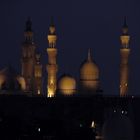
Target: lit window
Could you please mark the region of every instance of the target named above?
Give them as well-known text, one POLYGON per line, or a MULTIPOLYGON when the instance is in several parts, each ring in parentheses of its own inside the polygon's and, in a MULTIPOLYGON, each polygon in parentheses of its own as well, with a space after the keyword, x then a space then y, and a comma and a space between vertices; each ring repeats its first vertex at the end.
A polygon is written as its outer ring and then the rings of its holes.
POLYGON ((40 130, 42 129, 38 128, 38 132, 42 131, 40 130))
POLYGON ((116 113, 116 110, 114 110, 114 113, 116 113))
POLYGON ((83 127, 82 123, 81 125, 80 123, 80 127, 83 127))
POLYGON ((96 126, 94 121, 92 121, 91 128, 95 128, 96 126))
POLYGON ((129 112, 125 111, 125 115, 126 114, 129 112))
POLYGON ((40 95, 40 90, 38 88, 37 94, 40 95))

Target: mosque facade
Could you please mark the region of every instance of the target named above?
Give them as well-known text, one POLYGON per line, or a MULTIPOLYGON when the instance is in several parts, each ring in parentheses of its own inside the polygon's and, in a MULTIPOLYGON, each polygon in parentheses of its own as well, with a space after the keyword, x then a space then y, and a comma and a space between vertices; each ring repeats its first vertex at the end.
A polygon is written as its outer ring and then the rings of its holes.
MULTIPOLYGON (((135 106, 135 103, 133 102, 133 98, 119 98, 122 97, 127 97, 128 93, 129 81, 129 58, 130 50, 129 45, 130 37, 128 33, 128 27, 125 19, 122 29, 122 33, 120 37, 121 44, 120 55, 121 59, 120 64, 120 87, 120 94, 119 92, 120 97, 103 97, 101 93, 100 78, 100 71, 98 66, 92 57, 91 49, 87 49, 87 58, 81 63, 80 68, 80 76, 79 81, 69 74, 64 74, 60 77, 57 77, 57 73, 59 72, 59 64, 57 64, 57 38, 56 29, 53 20, 51 21, 47 38, 48 40, 48 48, 46 48, 46 53, 48 56, 48 61, 46 65, 47 79, 45 86, 45 97, 44 99, 43 80, 43 66, 41 62, 41 54, 38 50, 38 46, 34 43, 34 34, 32 28, 32 23, 29 18, 26 23, 26 27, 24 33, 24 41, 22 44, 21 67, 21 73, 17 73, 10 65, 4 69, 0 71, 0 92, 3 95, 7 93, 10 94, 16 93, 17 94, 28 95, 26 96, 13 98, 9 95, 6 99, 5 96, 1 96, 0 101, 0 125, 2 119, 6 116, 15 116, 21 119, 24 129, 28 127, 23 124, 28 124, 36 133, 40 133, 40 130, 44 129, 41 135, 47 135, 47 139, 53 139, 54 136, 58 137, 58 134, 61 139, 73 139, 73 129, 75 133, 76 132, 75 128, 80 130, 79 137, 80 139, 113 140, 111 139, 118 140, 132 140, 134 139, 132 119, 131 113, 129 105, 135 106), (54 133, 48 134, 46 130, 52 129, 53 132, 57 129, 55 135, 54 133), (54 126, 62 121, 64 126, 54 126), (49 121, 46 123, 40 123, 43 119, 49 121), (49 126, 50 122, 51 123, 50 127, 46 129, 46 126, 49 126), (32 128, 32 124, 38 125, 32 128), (72 98, 77 97, 83 97, 85 98, 72 98), (27 98, 29 94, 31 98, 27 98), (90 137, 94 133, 94 137, 90 137), (39 123, 36 121, 41 120, 39 123), (84 134, 87 132, 86 136, 84 134), (56 120, 56 124, 54 123, 56 120)), ((15 122, 19 122, 16 119, 15 122)))
MULTIPOLYGON (((100 84, 100 71, 98 66, 95 62, 92 57, 91 51, 89 48, 86 60, 82 62, 81 66, 80 67, 80 76, 79 81, 76 81, 75 78, 68 74, 69 75, 61 76, 60 84, 59 82, 58 84, 58 79, 57 74, 59 70, 58 68, 57 59, 57 38, 56 29, 52 19, 49 28, 49 30, 47 38, 48 40, 48 47, 46 50, 48 57, 48 62, 46 66, 47 78, 46 88, 46 92, 45 93, 47 97, 53 97, 57 96, 57 92, 61 92, 63 96, 64 95, 73 95, 79 93, 83 94, 81 93, 97 94, 97 90, 98 91, 101 89, 100 84)), ((7 75, 11 75, 11 82, 14 81, 18 83, 20 88, 23 92, 30 92, 34 95, 44 95, 43 90, 43 66, 41 62, 41 53, 37 50, 39 50, 37 45, 35 44, 34 39, 34 33, 32 29, 32 23, 30 18, 26 22, 26 27, 24 33, 24 41, 22 44, 21 67, 21 71, 22 72, 17 75, 15 74, 14 69, 8 67, 0 71, 0 86, 1 90, 5 89, 6 87, 3 87, 7 85, 8 89, 8 85, 7 80, 10 77, 7 75)), ((120 54, 121 58, 120 67, 120 96, 126 96, 128 92, 129 80, 129 67, 128 62, 129 58, 130 50, 129 46, 130 36, 128 33, 128 27, 125 19, 122 29, 122 33, 120 37, 121 45, 120 54)), ((17 89, 16 85, 15 89, 17 89)), ((13 88, 14 89, 14 85, 13 88)))
MULTIPOLYGON (((87 58, 82 63, 80 67, 80 80, 78 81, 72 76, 69 74, 64 74, 59 78, 57 74, 59 70, 57 62, 57 38, 56 29, 52 19, 49 28, 49 30, 47 38, 48 42, 48 48, 46 48, 46 52, 48 56, 48 61, 46 65, 47 79, 45 90, 45 96, 49 97, 53 97, 57 96, 57 93, 62 93, 62 95, 67 96, 75 95, 79 93, 83 94, 87 91, 90 94, 96 94, 100 87, 99 74, 99 70, 98 66, 94 61, 92 57, 91 51, 90 48, 87 52, 87 58)), ((11 75, 11 82, 13 82, 13 86, 12 89, 19 90, 23 92, 29 92, 33 95, 43 95, 44 97, 43 88, 43 67, 44 67, 41 62, 41 53, 40 53, 37 45, 34 41, 34 33, 32 29, 32 24, 31 19, 27 19, 24 34, 24 40, 22 44, 21 63, 21 73, 17 74, 16 73, 14 69, 10 66, 0 71, 0 84, 1 90, 6 89, 3 85, 7 85, 7 89, 11 87, 8 85, 9 81, 5 79, 9 77, 8 75, 11 75), (19 84, 18 89, 16 85, 16 84, 18 83, 19 84)))

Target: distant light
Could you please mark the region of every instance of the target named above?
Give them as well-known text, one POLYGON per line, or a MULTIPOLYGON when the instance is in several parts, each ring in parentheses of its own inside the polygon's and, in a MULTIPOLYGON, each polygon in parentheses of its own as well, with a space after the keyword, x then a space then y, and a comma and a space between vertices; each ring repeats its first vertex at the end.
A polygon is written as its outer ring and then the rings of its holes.
POLYGON ((42 131, 40 130, 42 129, 38 128, 38 132, 42 131))
POLYGON ((53 97, 50 93, 48 96, 48 98, 52 98, 53 97))
POLYGON ((132 100, 134 97, 135 96, 132 96, 132 100))
POLYGON ((83 127, 82 123, 81 125, 80 123, 80 127, 83 127))
POLYGON ((116 110, 114 110, 114 113, 116 113, 116 110))
POLYGON ((122 114, 124 114, 124 111, 122 109, 122 114))
POLYGON ((40 95, 40 90, 38 88, 37 94, 40 95))
POLYGON ((96 126, 94 121, 92 121, 91 128, 95 128, 96 126))
POLYGON ((97 136, 99 135, 95 136, 96 140, 100 140, 104 138, 101 136, 97 136))

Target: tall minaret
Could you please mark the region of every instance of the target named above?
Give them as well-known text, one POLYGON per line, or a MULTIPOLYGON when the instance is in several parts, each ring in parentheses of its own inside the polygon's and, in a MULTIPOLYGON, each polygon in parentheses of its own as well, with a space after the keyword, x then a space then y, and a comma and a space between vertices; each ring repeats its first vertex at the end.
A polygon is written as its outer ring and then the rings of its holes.
POLYGON ((52 20, 49 28, 48 40, 49 46, 47 49, 48 57, 47 71, 48 73, 47 88, 47 97, 54 97, 56 92, 57 76, 57 68, 58 70, 56 61, 57 49, 55 48, 56 44, 57 37, 56 34, 55 27, 52 20))
POLYGON ((128 27, 126 22, 126 18, 125 17, 124 24, 122 30, 122 35, 120 37, 122 48, 120 50, 121 59, 120 68, 120 96, 122 97, 127 95, 129 83, 128 84, 129 78, 129 69, 128 62, 130 51, 129 45, 130 37, 128 33, 128 27))
POLYGON ((28 20, 26 22, 26 26, 24 34, 25 38, 25 40, 22 45, 22 55, 21 62, 22 68, 21 72, 22 70, 22 75, 25 79, 26 85, 26 91, 31 91, 33 90, 34 72, 35 56, 35 50, 36 46, 33 41, 33 34, 32 27, 32 23, 30 18, 28 18, 28 20))
POLYGON ((36 53, 35 57, 36 59, 36 61, 34 69, 34 78, 35 76, 34 80, 35 86, 34 85, 35 93, 36 94, 40 95, 42 92, 42 65, 40 61, 40 57, 41 57, 40 53, 36 53))

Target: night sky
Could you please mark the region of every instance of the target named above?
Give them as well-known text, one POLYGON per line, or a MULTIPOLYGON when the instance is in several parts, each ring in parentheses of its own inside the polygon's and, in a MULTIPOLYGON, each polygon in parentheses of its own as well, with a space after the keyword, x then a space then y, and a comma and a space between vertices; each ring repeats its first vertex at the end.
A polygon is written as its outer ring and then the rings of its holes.
POLYGON ((140 0, 1 0, 0 3, 0 69, 6 67, 10 62, 14 68, 20 71, 20 65, 21 45, 24 40, 24 36, 23 36, 25 25, 25 21, 29 15, 32 19, 33 24, 33 28, 35 35, 35 41, 39 48, 42 54, 42 63, 47 65, 47 56, 46 49, 48 46, 47 38, 48 28, 50 21, 50 17, 53 16, 56 27, 58 38, 57 45, 58 51, 58 55, 57 60, 59 67, 59 76, 64 73, 69 73, 74 76, 78 81, 79 75, 79 68, 81 63, 87 56, 88 48, 91 48, 93 58, 98 65, 100 69, 100 74, 101 86, 105 92, 105 94, 119 94, 119 69, 120 55, 119 50, 121 46, 120 43, 119 37, 121 33, 121 29, 123 22, 124 16, 127 16, 127 21, 129 28, 129 32, 131 36, 130 49, 131 47, 130 64, 130 84, 129 88, 130 94, 135 94, 140 95, 140 87, 139 89, 140 77, 139 73, 140 71, 140 5, 140 0))

